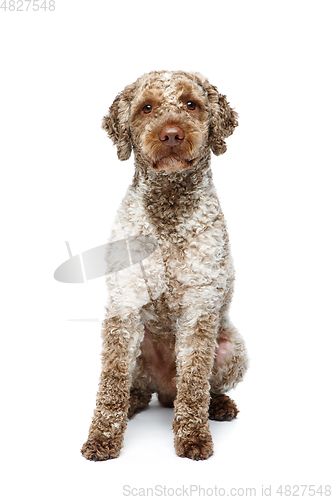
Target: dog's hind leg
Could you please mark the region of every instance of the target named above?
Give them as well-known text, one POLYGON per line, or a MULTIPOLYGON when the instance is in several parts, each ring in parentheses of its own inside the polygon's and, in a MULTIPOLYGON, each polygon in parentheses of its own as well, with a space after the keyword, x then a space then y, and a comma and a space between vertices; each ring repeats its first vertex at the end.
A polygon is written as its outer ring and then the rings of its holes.
POLYGON ((131 388, 130 395, 130 402, 128 412, 128 418, 130 418, 147 407, 151 400, 153 392, 147 388, 148 389, 135 388, 131 388))
POLYGON ((211 393, 211 398, 209 408, 209 420, 226 421, 230 421, 236 417, 239 412, 235 403, 232 399, 228 396, 224 394, 219 395, 211 393))
MULTIPOLYGON (((130 397, 128 413, 128 418, 130 418, 147 407, 151 401, 152 395, 155 391, 151 386, 151 380, 145 369, 142 354, 140 354, 136 359, 136 363, 133 374, 132 381, 132 385, 130 391, 130 397)), ((142 342, 139 349, 142 350, 142 342)))
POLYGON ((227 421, 231 420, 237 416, 238 410, 234 401, 224 394, 235 387, 243 378, 248 366, 248 361, 247 354, 244 342, 241 336, 229 319, 224 319, 222 326, 218 333, 217 340, 217 344, 212 372, 210 379, 210 388, 211 397, 209 409, 209 418, 213 420, 227 421))

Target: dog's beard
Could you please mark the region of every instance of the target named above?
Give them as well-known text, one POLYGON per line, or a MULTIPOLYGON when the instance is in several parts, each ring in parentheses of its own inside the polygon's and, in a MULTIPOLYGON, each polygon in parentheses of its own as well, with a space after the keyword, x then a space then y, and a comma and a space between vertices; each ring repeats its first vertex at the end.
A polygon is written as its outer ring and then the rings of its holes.
POLYGON ((190 167, 194 160, 187 160, 176 153, 173 152, 168 155, 159 158, 153 162, 152 167, 155 170, 164 170, 167 172, 173 172, 183 170, 190 167))

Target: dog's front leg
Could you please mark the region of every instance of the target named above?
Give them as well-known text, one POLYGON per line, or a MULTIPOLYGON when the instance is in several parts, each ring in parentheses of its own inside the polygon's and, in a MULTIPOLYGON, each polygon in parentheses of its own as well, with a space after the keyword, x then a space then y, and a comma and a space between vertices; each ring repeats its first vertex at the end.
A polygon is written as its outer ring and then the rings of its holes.
POLYGON ((122 445, 124 432, 127 424, 127 417, 130 395, 131 377, 140 345, 144 335, 144 329, 138 313, 133 313, 124 318, 119 317, 107 317, 104 322, 102 332, 103 343, 101 375, 95 410, 89 432, 89 436, 81 451, 85 458, 96 461, 118 457, 122 445))
POLYGON ((176 345, 177 353, 177 396, 175 402, 175 418, 173 424, 173 428, 175 435, 175 448, 177 455, 197 460, 206 459, 213 454, 213 445, 208 422, 208 414, 210 398, 210 386, 209 381, 214 359, 215 345, 218 326, 218 315, 215 311, 202 313, 198 318, 194 317, 196 307, 192 306, 190 310, 185 310, 178 324, 176 345))

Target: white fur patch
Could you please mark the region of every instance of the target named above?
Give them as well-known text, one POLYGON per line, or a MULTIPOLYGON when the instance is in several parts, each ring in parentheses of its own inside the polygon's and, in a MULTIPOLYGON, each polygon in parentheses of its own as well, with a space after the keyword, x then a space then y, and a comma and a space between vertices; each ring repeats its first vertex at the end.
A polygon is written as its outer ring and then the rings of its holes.
POLYGON ((164 72, 162 75, 162 79, 166 81, 171 79, 172 76, 170 72, 164 72))

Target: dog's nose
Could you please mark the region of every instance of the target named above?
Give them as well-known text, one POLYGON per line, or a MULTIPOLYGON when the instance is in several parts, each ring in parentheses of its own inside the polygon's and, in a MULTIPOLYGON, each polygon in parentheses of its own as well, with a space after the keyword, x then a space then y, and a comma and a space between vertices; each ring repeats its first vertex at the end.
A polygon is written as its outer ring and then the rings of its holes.
POLYGON ((174 125, 167 125, 160 131, 159 135, 159 139, 166 145, 171 146, 179 145, 184 138, 184 133, 182 129, 178 126, 174 125))

